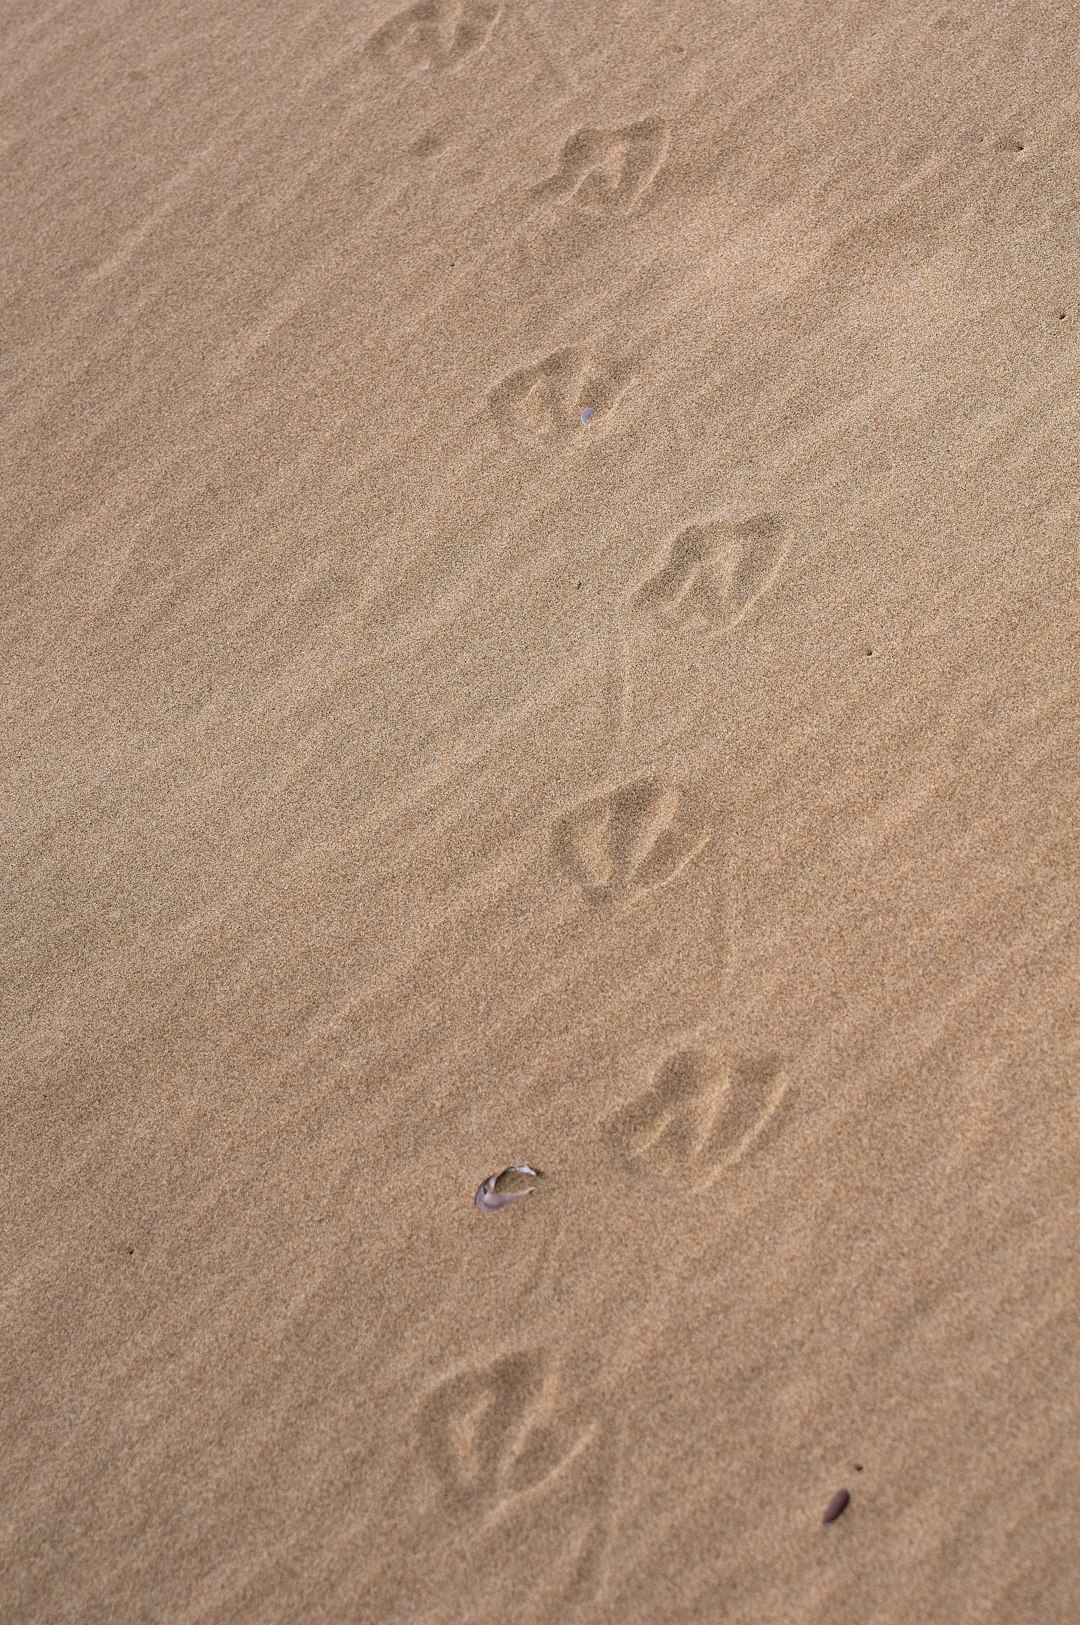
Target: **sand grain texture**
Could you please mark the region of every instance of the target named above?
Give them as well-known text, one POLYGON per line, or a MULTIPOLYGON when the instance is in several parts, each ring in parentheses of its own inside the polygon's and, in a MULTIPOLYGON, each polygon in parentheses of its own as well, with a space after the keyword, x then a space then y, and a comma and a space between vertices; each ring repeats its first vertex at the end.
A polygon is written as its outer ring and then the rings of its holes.
POLYGON ((1051 4, 422 0, 422 4, 8 2, 0 11, 3 764, 0 1613, 6 1622, 432 1622, 1031 1622, 1080 1618, 1077 1249, 1077 344, 1080 13, 1051 4), (509 1162, 545 1170, 531 1200, 481 1217, 476 1185, 509 1162), (853 1499, 834 1527, 821 1514, 839 1484, 853 1499))

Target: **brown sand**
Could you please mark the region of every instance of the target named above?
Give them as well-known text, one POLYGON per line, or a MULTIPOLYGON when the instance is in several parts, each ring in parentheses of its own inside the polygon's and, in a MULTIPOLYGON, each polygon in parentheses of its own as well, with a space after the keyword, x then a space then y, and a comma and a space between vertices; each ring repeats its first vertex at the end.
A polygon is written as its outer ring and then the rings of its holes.
POLYGON ((386 1621, 1060 1621, 1080 1619, 1076 964, 1079 9, 1073 4, 839 0, 436 0, 395 18, 392 3, 11 1, 3 9, 3 1291, 0 1614, 5 1622, 386 1621), (478 1182, 508 1161, 543 1169, 535 1196, 486 1217, 472 1203, 478 1182), (835 1524, 821 1519, 838 1488, 853 1498, 835 1524))

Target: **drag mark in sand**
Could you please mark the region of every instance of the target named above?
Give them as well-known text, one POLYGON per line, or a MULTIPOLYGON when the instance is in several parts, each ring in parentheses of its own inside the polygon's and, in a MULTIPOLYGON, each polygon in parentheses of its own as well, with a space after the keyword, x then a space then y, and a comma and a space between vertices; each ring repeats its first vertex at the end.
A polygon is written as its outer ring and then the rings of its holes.
POLYGON ((653 774, 630 781, 597 796, 559 818, 553 826, 551 845, 554 859, 564 874, 579 888, 590 905, 599 906, 628 901, 646 891, 670 883, 709 842, 713 833, 696 795, 653 774))
POLYGON ((644 1091, 608 1121, 604 1134, 613 1150, 638 1172, 696 1190, 707 1188, 724 1169, 738 1163, 757 1147, 776 1124, 790 1085, 778 1056, 740 1057, 729 1066, 717 1065, 701 1051, 681 1048, 666 1058, 644 1091))

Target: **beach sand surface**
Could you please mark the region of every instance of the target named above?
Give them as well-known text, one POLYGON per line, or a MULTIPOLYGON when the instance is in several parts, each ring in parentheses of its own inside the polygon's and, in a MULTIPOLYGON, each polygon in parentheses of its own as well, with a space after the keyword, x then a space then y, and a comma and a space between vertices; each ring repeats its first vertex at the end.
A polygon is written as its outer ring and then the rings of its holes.
POLYGON ((960 1625, 1080 1619, 1080 1324, 1077 970, 1080 12, 1038 0, 673 0, 169 1, 9 0, 0 14, 0 490, 3 911, 0 915, 0 1615, 8 1625, 599 1624, 960 1625), (473 1193, 507 1162, 540 1169, 532 1196, 485 1216, 473 1193))

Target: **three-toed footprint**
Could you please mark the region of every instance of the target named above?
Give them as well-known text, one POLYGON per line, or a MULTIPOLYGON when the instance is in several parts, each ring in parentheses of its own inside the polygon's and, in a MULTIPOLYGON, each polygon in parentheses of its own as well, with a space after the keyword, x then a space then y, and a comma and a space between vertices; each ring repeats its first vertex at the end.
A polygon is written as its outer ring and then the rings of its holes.
POLYGON ((540 1576, 535 1577, 537 1592, 551 1590, 564 1605, 592 1598, 602 1583, 605 1557, 612 1533, 617 1431, 597 1420, 583 1421, 562 1387, 556 1365, 543 1350, 511 1352, 445 1379, 428 1395, 420 1415, 420 1435, 447 1513, 494 1539, 516 1539, 515 1531, 542 1544, 547 1529, 557 1537, 540 1576))
POLYGON ((601 364, 587 348, 577 347, 558 350, 538 361, 511 373, 490 391, 489 400, 492 413, 499 427, 521 441, 562 444, 583 433, 582 411, 590 409, 590 440, 601 432, 611 409, 632 379, 627 368, 601 364))
POLYGON ((727 631, 739 623, 772 585, 788 550, 785 539, 786 525, 777 515, 763 513, 734 525, 711 520, 686 526, 664 548, 643 584, 632 593, 630 604, 632 613, 680 625, 694 625, 714 631, 727 631))
POLYGON ((369 53, 389 69, 406 76, 422 72, 452 72, 460 68, 485 46, 503 11, 503 0, 418 0, 415 4, 395 16, 377 30, 368 42, 369 53))
POLYGON ((738 1056, 728 1065, 694 1049, 678 1049, 666 1058, 643 1091, 606 1122, 605 1135, 613 1150, 639 1173, 701 1189, 712 1183, 722 1170, 746 1157, 777 1124, 788 1093, 789 1081, 778 1056, 738 1056))
POLYGON ((569 1465, 590 1443, 595 1426, 578 1430, 558 1420, 559 1383, 553 1367, 543 1352, 521 1351, 501 1356, 488 1364, 474 1367, 444 1381, 429 1395, 424 1407, 422 1433, 425 1447, 447 1503, 459 1511, 492 1508, 522 1494, 534 1492, 569 1465))
POLYGON ((649 774, 592 798, 556 820, 552 833, 552 852, 558 866, 592 904, 600 906, 625 901, 674 879, 711 839, 712 829, 699 798, 687 788, 649 774))
POLYGON ((655 181, 667 153, 671 137, 670 125, 663 119, 652 117, 615 128, 581 128, 565 142, 556 172, 538 188, 539 195, 547 195, 590 212, 608 215, 629 215, 638 208, 655 181))

